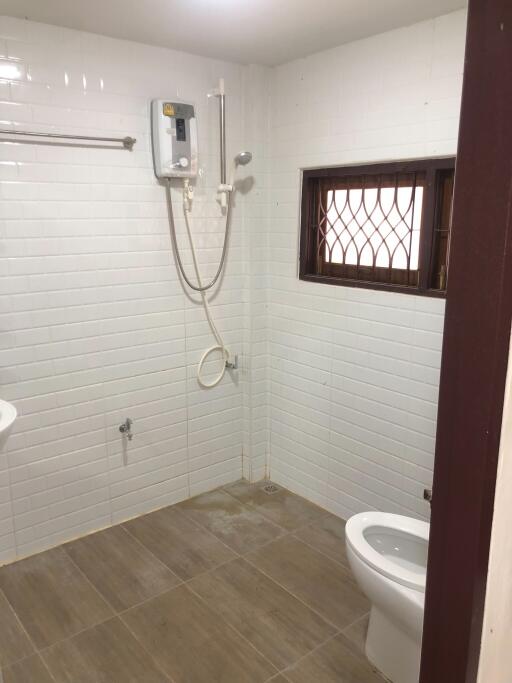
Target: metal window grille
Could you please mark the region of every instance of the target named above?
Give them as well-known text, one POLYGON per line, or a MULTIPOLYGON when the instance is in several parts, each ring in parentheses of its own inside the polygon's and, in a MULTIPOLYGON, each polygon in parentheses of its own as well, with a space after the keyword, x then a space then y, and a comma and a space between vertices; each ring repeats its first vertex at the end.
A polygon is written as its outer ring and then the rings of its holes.
POLYGON ((395 291, 432 296, 445 296, 448 278, 450 232, 455 158, 444 158, 411 160, 358 166, 305 169, 302 174, 301 225, 299 275, 300 279, 319 283, 395 291))
POLYGON ((317 212, 317 256, 321 271, 326 274, 373 281, 384 281, 398 284, 415 285, 418 281, 420 239, 425 173, 396 173, 347 177, 340 179, 321 179, 317 212))

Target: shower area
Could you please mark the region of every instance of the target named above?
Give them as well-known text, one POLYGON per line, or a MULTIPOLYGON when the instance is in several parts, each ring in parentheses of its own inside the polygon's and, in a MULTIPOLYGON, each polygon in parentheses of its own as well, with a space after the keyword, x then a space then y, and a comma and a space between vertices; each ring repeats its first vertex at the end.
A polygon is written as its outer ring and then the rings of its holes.
POLYGON ((4 406, 15 406, 17 419, 0 436, 0 604, 0 616, 10 635, 4 644, 0 627, 0 667, 7 683, 98 683, 91 672, 96 665, 110 683, 310 683, 335 683, 353 671, 356 683, 380 683, 384 680, 363 655, 370 605, 351 575, 344 547, 345 519, 371 509, 429 520, 430 508, 422 493, 432 482, 444 299, 311 283, 298 279, 298 237, 302 169, 456 154, 466 15, 460 10, 277 65, 237 63, 0 15, 0 396, 0 428, 9 417, 4 406), (323 681, 317 675, 326 660, 331 668, 323 681), (181 637, 185 645, 178 654, 170 645, 181 637), (288 614, 285 626, 273 614, 288 614))
MULTIPOLYGON (((169 51, 162 60, 156 50, 81 33, 75 46, 69 43, 74 32, 3 17, 2 29, 9 38, 9 58, 0 63, 0 71, 15 64, 24 77, 8 82, 13 94, 2 101, 2 119, 10 122, 0 144, 2 176, 2 262, 5 267, 2 332, 2 398, 17 406, 18 414, 4 455, 1 557, 4 562, 241 478, 243 452, 246 477, 262 478, 265 473, 265 424, 257 435, 251 428, 251 335, 257 331, 247 321, 250 307, 248 255, 252 247, 246 206, 262 189, 250 190, 248 174, 237 174, 239 189, 228 203, 218 191, 222 165, 232 176, 232 161, 241 149, 253 149, 259 138, 243 116, 251 94, 264 111, 263 72, 169 51), (232 365, 217 386, 205 389, 196 378, 203 351, 219 344, 202 306, 202 295, 182 280, 171 241, 165 181, 155 179, 151 139, 150 101, 156 97, 195 103, 199 157, 191 183, 194 193, 189 219, 199 271, 206 284, 217 279, 207 294, 210 320, 229 346, 233 358, 221 358, 225 351, 213 349, 202 369, 207 383, 216 378, 225 361, 232 365), (228 96, 207 97, 222 75, 228 85, 228 96), (58 36, 66 39, 63 47, 48 49, 58 36), (22 138, 20 131, 42 133, 41 137, 22 138), (227 219, 232 224, 229 240, 225 240, 227 219), (122 144, 126 136, 133 139, 131 149, 122 144), (71 137, 45 137, 46 133, 71 137), (250 459, 253 444, 256 462, 250 459)), ((182 183, 172 180, 176 243, 185 274, 197 285, 194 262, 184 220, 182 183)), ((260 142, 258 157, 247 170, 263 168, 265 149, 260 142)), ((247 155, 237 158, 236 167, 249 160, 247 155)))

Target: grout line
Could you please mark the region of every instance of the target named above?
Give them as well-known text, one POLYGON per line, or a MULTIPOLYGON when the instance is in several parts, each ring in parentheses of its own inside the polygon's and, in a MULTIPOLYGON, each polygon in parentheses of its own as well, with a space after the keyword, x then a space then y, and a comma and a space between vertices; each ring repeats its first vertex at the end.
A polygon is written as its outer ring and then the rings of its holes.
POLYGON ((301 657, 295 662, 287 667, 279 672, 286 676, 286 672, 291 670, 297 666, 301 661, 313 654, 333 640, 339 636, 341 632, 339 632, 330 637, 322 643, 317 646, 309 652, 301 657))
POLYGON ((186 586, 197 578, 204 576, 215 571, 220 568, 225 566, 230 563, 243 558, 234 557, 207 570, 203 571, 188 579, 180 579, 178 584, 169 587, 159 592, 116 613, 116 616, 121 617, 131 610, 138 608, 155 599, 160 597, 169 592, 173 591, 178 588, 186 586))
MULTIPOLYGON (((159 562, 176 576, 179 580, 181 585, 187 583, 195 578, 215 570, 242 556, 224 543, 209 530, 185 514, 182 510, 176 507, 181 503, 176 503, 166 507, 175 508, 178 513, 198 528, 207 533, 213 538, 220 543, 231 553, 235 555, 235 556, 228 559, 200 572, 194 576, 188 579, 183 579, 167 565, 163 561, 159 560, 159 562)), ((136 539, 143 547, 155 557, 156 557, 149 548, 145 545, 143 541, 136 539)), ((156 596, 152 596, 134 606, 140 605, 156 596)), ((174 586, 157 595, 160 595, 179 586, 174 586)), ((128 531, 124 526, 126 522, 120 523, 126 531, 128 531)), ((152 512, 156 512, 167 508, 160 508, 152 512)), ((137 519, 145 517, 147 515, 141 515, 141 516, 133 519, 137 519)), ((135 538, 131 532, 128 533, 135 538)))
POLYGON ((312 550, 319 554, 338 565, 344 570, 349 572, 350 577, 349 577, 352 582, 356 583, 356 581, 351 570, 349 564, 344 564, 342 561, 334 559, 334 558, 318 548, 314 546, 309 542, 297 536, 295 531, 290 534, 298 541, 309 547, 312 550))
POLYGON ((259 650, 250 640, 233 625, 229 622, 218 612, 211 607, 191 586, 186 586, 191 593, 205 605, 208 610, 217 615, 217 617, 225 623, 229 629, 233 631, 255 651, 275 670, 276 675, 279 671, 278 667, 259 650))
POLYGON ((179 581, 181 582, 155 594, 120 611, 115 615, 120 618, 128 612, 138 608, 153 600, 162 596, 165 594, 185 585, 186 581, 179 581))
POLYGON ((358 623, 365 619, 369 618, 370 612, 357 619, 341 631, 341 635, 349 641, 350 645, 354 647, 357 654, 363 657, 364 661, 369 664, 373 671, 376 676, 384 683, 393 683, 387 679, 368 658, 365 652, 364 645, 361 650, 357 645, 354 640, 350 639, 346 634, 347 631, 358 623))
MULTIPOLYGON (((240 558, 240 553, 236 551, 219 538, 211 531, 202 524, 191 518, 181 507, 176 507, 185 501, 180 502, 170 507, 175 507, 177 512, 182 516, 189 521, 198 528, 202 530, 224 546, 228 550, 233 553, 240 558)), ((223 562, 219 564, 226 564, 223 562)))
MULTIPOLYGON (((377 321, 346 314, 339 317, 346 318, 360 322, 382 325, 387 325, 404 330, 408 332, 418 332, 430 334, 440 335, 440 333, 435 331, 422 329, 416 326, 407 326, 395 323, 384 321, 377 321)), ((299 332, 288 332, 284 329, 278 327, 271 329, 279 334, 289 334, 298 338, 310 340, 316 338, 310 335, 299 332)), ((418 344, 411 345, 406 342, 402 342, 387 338, 383 340, 387 342, 392 341, 405 347, 430 351, 439 352, 431 347, 418 344)), ((272 320, 276 318, 280 320, 285 320, 295 322, 295 318, 284 318, 271 312, 270 316, 272 320)), ((382 337, 375 336, 364 332, 363 336, 369 339, 377 341, 382 341, 382 337)), ((376 353, 371 351, 364 351, 373 355, 378 355, 384 358, 390 358, 394 359, 394 357, 376 353)), ((271 339, 271 344, 276 344, 279 346, 285 346, 282 342, 271 339)), ((321 328, 329 330, 333 329, 333 325, 320 325, 321 328)), ((290 304, 278 303, 279 306, 290 306, 290 304)), ((352 347, 340 344, 343 348, 347 348, 351 349, 352 347)), ((330 316, 335 316, 335 313, 330 312, 326 314, 330 316)), ((329 344, 335 344, 334 341, 325 340, 329 344)), ((271 353, 272 357, 278 357, 276 353, 271 353)), ((320 354, 325 358, 329 359, 328 355, 320 354)), ((338 332, 340 328, 335 328, 334 332, 338 332)), ((276 302, 271 302, 271 304, 276 305, 276 302)), ((303 321, 298 321, 303 324, 303 321)), ((410 361, 402 361, 405 362, 412 362, 410 361)), ((416 312, 410 311, 414 314, 416 312)), ((340 360, 336 358, 335 361, 340 360)), ((298 309, 302 311, 304 309, 298 309)), ((385 371, 388 374, 392 374, 385 371)))
POLYGON ((178 585, 184 581, 161 560, 141 541, 125 526, 126 522, 122 522, 114 526, 118 526, 134 541, 154 559, 155 561, 169 572, 178 580, 178 585))
POLYGON ((189 579, 183 580, 183 583, 187 585, 193 581, 198 578, 214 572, 221 568, 222 568, 231 563, 244 558, 238 555, 231 558, 214 566, 209 569, 202 571, 197 574, 189 579))
MULTIPOLYGON (((335 632, 332 636, 328 636, 326 640, 320 643, 287 667, 288 668, 292 666, 298 661, 312 652, 327 642, 332 638, 340 634, 338 627, 333 625, 324 617, 309 606, 274 579, 266 574, 257 567, 243 557, 235 558, 246 562, 263 575, 270 581, 298 602, 305 606, 307 610, 313 613, 330 626, 334 626, 335 632)), ((278 677, 281 672, 275 664, 267 657, 242 633, 233 625, 224 618, 219 612, 209 605, 209 604, 201 595, 196 592, 192 586, 188 586, 192 593, 198 597, 210 610, 214 612, 246 641, 280 673, 273 675, 268 680, 269 682, 278 677)), ((205 573, 212 573, 216 570, 211 570, 205 573)), ((235 562, 235 559, 230 561, 235 562)))
POLYGON ((341 634, 345 635, 345 632, 354 626, 358 623, 361 622, 369 617, 370 612, 367 612, 362 616, 358 618, 352 622, 341 631, 341 634))
POLYGON ((121 615, 117 615, 119 619, 124 626, 148 656, 155 666, 155 668, 161 672, 168 681, 168 683, 175 683, 174 679, 160 666, 156 660, 134 633, 124 619, 122 619, 121 615))
MULTIPOLYGON (((436 366, 414 360, 410 358, 402 358, 397 356, 374 351, 369 348, 360 350, 364 353, 389 361, 406 364, 420 368, 427 368, 435 371, 439 369, 436 366)), ((272 355, 272 359, 289 360, 297 364, 307 366, 307 363, 300 361, 288 359, 288 358, 281 349, 285 349, 286 345, 281 341, 276 341, 275 339, 271 341, 274 347, 272 355)), ((385 341, 403 346, 406 351, 415 351, 419 349, 439 354, 439 350, 428 347, 416 345, 411 345, 390 339, 386 339, 385 341)), ((327 361, 345 362, 358 367, 367 367, 360 363, 338 357, 332 357, 329 355, 319 354, 321 358, 327 361)), ((435 334, 439 333, 426 330, 420 330, 418 327, 410 328, 399 325, 400 328, 424 333, 435 334)), ((336 344, 337 348, 352 351, 355 347, 342 343, 336 344)), ((395 374, 378 368, 370 366, 369 369, 387 374, 395 374)), ((365 333, 366 338, 380 341, 383 339, 365 333)), ((295 336, 302 338, 311 339, 310 336, 296 333, 295 336)), ((286 334, 285 330, 281 329, 277 331, 281 334, 286 334)), ((324 342, 331 345, 336 343, 332 341, 324 342)), ((412 377, 408 377, 413 381, 418 381, 412 377)), ((352 315, 352 319, 363 320, 360 318, 354 318, 352 315)), ((330 371, 319 368, 327 373, 330 371)), ((398 376, 405 377, 403 374, 398 376)), ((308 353, 312 352, 304 350, 308 353)), ((385 322, 382 324, 389 324, 385 322)))
MULTIPOLYGON (((115 609, 111 604, 102 594, 96 587, 89 578, 86 574, 68 553, 64 546, 60 546, 68 559, 71 563, 77 570, 82 576, 92 589, 105 604, 112 612, 111 617, 116 615, 117 613, 115 609)), ((97 623, 102 623, 107 620, 103 620, 97 623)), ((97 625, 96 623, 91 626, 97 625)))
POLYGON ((70 635, 60 639, 41 649, 36 649, 30 656, 16 662, 24 661, 30 657, 36 655, 40 657, 45 667, 48 671, 53 681, 56 681, 45 660, 44 653, 49 650, 58 645, 71 640, 80 635, 101 625, 106 624, 111 621, 118 620, 127 627, 127 629, 154 663, 155 665, 169 681, 169 683, 175 683, 154 661, 153 658, 127 626, 117 613, 114 614, 105 619, 90 625, 70 635))
MULTIPOLYGON (((276 522, 268 514, 266 514, 264 509, 262 510, 256 505, 248 501, 243 501, 229 491, 224 488, 222 490, 224 491, 242 505, 247 507, 251 510, 256 512, 279 528, 283 530, 287 535, 290 531, 276 522)), ((250 484, 249 482, 248 486, 253 486, 256 484, 250 484)), ((290 493, 288 490, 281 487, 284 491, 285 490, 290 493)), ((270 482, 272 480, 261 480, 270 482)))
MULTIPOLYGON (((190 397, 191 389, 189 379, 189 374, 188 363, 186 363, 185 371, 184 388, 186 422, 186 442, 185 442, 187 470, 187 482, 188 496, 190 499, 191 493, 190 451, 190 397)), ((187 301, 185 295, 182 300, 183 327, 185 360, 188 361, 189 355, 189 339, 187 331, 190 326, 186 323, 187 315, 187 301)), ((172 205, 171 191, 171 187, 169 183, 169 201, 172 205)), ((172 248, 171 261, 172 262, 173 257, 176 263, 176 255, 172 248)), ((178 271, 178 281, 183 289, 183 283, 178 271)), ((167 210, 172 213, 171 208, 167 205, 167 210)))
MULTIPOLYGON (((96 590, 107 603, 114 613, 114 616, 119 616, 132 608, 137 607, 155 598, 160 596, 169 591, 185 583, 185 580, 182 579, 177 575, 163 562, 156 556, 138 539, 129 532, 129 530, 124 527, 124 523, 121 523, 112 527, 107 527, 105 530, 119 526, 139 545, 152 556, 152 558, 174 577, 178 581, 175 585, 167 587, 163 590, 148 597, 141 601, 121 610, 117 610, 109 603, 107 599, 100 590, 94 586, 96 590)), ((69 554, 66 548, 63 546, 64 550, 74 564, 78 566, 77 564, 69 554)), ((88 579, 91 584, 94 585, 90 579, 88 579)), ((85 571, 81 570, 84 575, 85 575, 85 571)))
POLYGON ((43 653, 48 650, 49 650, 55 646, 65 642, 74 638, 89 630, 90 630, 117 618, 117 614, 113 614, 105 619, 101 620, 81 629, 78 631, 63 638, 61 638, 52 643, 51 644, 37 650, 37 654, 40 654, 43 658, 43 653))
MULTIPOLYGON (((288 531, 267 517, 263 515, 255 508, 247 504, 235 499, 243 508, 247 508, 250 512, 255 512, 267 522, 271 523, 281 533, 273 538, 260 544, 256 545, 248 550, 240 551, 236 550, 223 541, 221 537, 202 523, 194 518, 184 507, 180 508, 180 512, 186 516, 190 521, 194 522, 203 529, 222 543, 238 556, 242 557, 249 552, 261 548, 286 535, 289 533, 288 531)), ((220 490, 227 492, 222 489, 216 489, 212 492, 220 490)))
POLYGON ((79 634, 103 623, 105 623, 111 619, 119 619, 143 649, 159 671, 169 680, 169 683, 174 683, 170 676, 166 674, 143 645, 130 630, 124 620, 121 619, 120 615, 110 603, 100 592, 81 569, 74 561, 66 551, 66 555, 91 586, 96 593, 102 598, 108 607, 113 611, 113 615, 108 619, 102 621, 96 624, 94 624, 83 630, 78 633, 72 634, 74 635, 57 642, 61 642, 64 640, 69 640, 79 634))
MULTIPOLYGON (((247 555, 253 552, 259 551, 267 547, 276 542, 284 539, 295 534, 295 530, 290 532, 282 527, 279 527, 282 531, 281 535, 278 536, 252 548, 240 554, 241 557, 245 559, 247 555)), ((310 523, 303 526, 298 527, 296 531, 300 531, 302 529, 307 527, 310 523)), ((265 519, 267 520, 270 518, 266 517, 265 519)), ((253 510, 256 508, 252 508, 253 510)))
MULTIPOLYGON (((334 516, 338 519, 343 519, 318 506, 323 513, 315 520, 309 520, 302 525, 290 531, 279 525, 273 521, 273 524, 285 532, 277 537, 270 540, 243 553, 239 553, 240 557, 246 559, 246 555, 257 550, 260 550, 271 544, 288 536, 292 536, 298 541, 303 543, 316 552, 339 565, 344 569, 349 571, 351 580, 354 581, 350 567, 320 550, 295 534, 316 524, 327 517, 334 516)), ((240 503, 264 516, 268 519, 256 506, 243 502, 221 487, 223 491, 227 493, 240 503)), ((287 492, 289 490, 282 487, 280 487, 287 492)))
MULTIPOLYGON (((350 421, 349 419, 337 417, 338 416, 329 415, 329 419, 333 417, 341 422, 342 421, 356 428, 374 435, 382 437, 382 434, 367 427, 362 426, 355 422, 350 421)), ((370 447, 382 453, 388 457, 402 461, 412 462, 381 447, 377 447, 369 444, 370 447)), ((426 450, 420 447, 407 444, 408 448, 412 448, 426 455, 431 455, 426 450)), ((293 400, 294 399, 287 398, 288 401, 303 408, 305 407, 309 408, 310 407, 293 400)), ((347 437, 352 441, 366 445, 368 445, 365 441, 361 441, 359 438, 347 437)), ((388 440, 398 444, 402 443, 395 438, 388 436, 384 436, 388 440)), ((279 410, 287 415, 295 416, 280 405, 279 410)), ((322 427, 325 429, 336 434, 341 434, 331 427, 322 427)), ((331 441, 327 441, 319 436, 319 440, 320 440, 329 445, 336 445, 331 441)), ((415 431, 405 427, 401 427, 398 425, 394 425, 400 427, 400 428, 413 433, 415 431)), ((381 418, 374 418, 379 420, 382 422, 394 424, 381 418)), ((433 438, 418 432, 417 433, 428 438, 433 438)), ((312 409, 319 413, 323 414, 321 410, 312 409)), ((295 427, 291 427, 298 431, 302 431, 295 427)), ((343 408, 346 406, 340 406, 343 408)), ((360 411, 363 414, 367 414, 360 411)), ((277 436, 281 436, 279 433, 277 436)))
MULTIPOLYGON (((11 666, 19 663, 34 656, 39 656, 43 663, 43 665, 48 672, 52 681, 56 680, 40 653, 28 631, 26 629, 21 619, 18 615, 14 607, 8 599, 3 589, 0 589, 0 593, 5 599, 22 631, 26 636, 34 651, 29 655, 7 665, 11 666)), ((0 681, 3 681, 2 670, 0 670, 0 681)))
MULTIPOLYGON (((287 593, 306 607, 310 611, 314 613, 324 621, 333 627, 336 632, 334 635, 339 635, 339 627, 333 624, 321 614, 312 608, 273 578, 269 576, 258 567, 257 567, 241 554, 234 550, 222 541, 212 532, 202 524, 188 515, 185 510, 180 507, 178 511, 194 524, 202 529, 233 552, 236 556, 189 579, 184 581, 180 586, 184 584, 194 595, 212 611, 225 623, 241 637, 273 667, 279 671, 275 665, 262 653, 235 627, 228 622, 201 597, 193 588, 189 583, 198 577, 206 575, 214 572, 221 567, 233 562, 238 559, 246 560, 248 563, 287 593)), ((294 532, 290 532, 273 522, 275 526, 283 531, 281 535, 265 544, 252 549, 248 552, 259 550, 277 540, 291 536, 294 532)), ((244 507, 259 513, 255 507, 241 501, 227 491, 221 486, 217 490, 221 490, 228 494, 244 507)), ((129 609, 131 609, 145 603, 157 596, 154 596, 129 609)), ((307 523, 297 529, 303 528, 311 524, 311 519, 307 523)), ((319 517, 320 519, 329 515, 326 511, 326 514, 319 517)), ((118 615, 122 618, 122 614, 130 610, 126 610, 118 615)), ((169 507, 176 507, 181 504, 178 503, 169 507)), ((175 585, 171 590, 180 587, 175 585)), ((270 680, 276 677, 274 674, 270 680)))
POLYGON ((290 533, 282 529, 282 533, 278 536, 262 543, 254 546, 251 548, 240 553, 240 557, 243 559, 246 559, 246 556, 250 553, 265 549, 273 543, 283 539, 290 535, 290 533))
MULTIPOLYGON (((426 518, 416 510, 403 503, 398 506, 403 510, 398 514, 404 514, 404 510, 408 511, 407 512, 408 516, 414 516, 419 517, 424 520, 426 518)), ((371 506, 366 503, 359 498, 353 493, 349 494, 345 494, 352 500, 357 501, 364 506, 364 509, 378 509, 373 506, 371 506)), ((384 495, 380 494, 381 499, 396 506, 399 504, 384 495)), ((330 503, 335 504, 336 502, 329 494, 329 486, 328 484, 326 495, 327 499, 330 503)), ((372 491, 359 484, 357 485, 362 491, 369 492, 373 496, 377 495, 372 491)), ((346 519, 353 515, 356 514, 357 509, 353 509, 347 516, 346 519)), ((290 451, 281 447, 280 448, 281 451, 287 454, 290 454, 290 451)), ((345 519, 335 512, 329 513, 341 519, 345 519)), ((413 481, 413 479, 409 477, 403 475, 403 479, 408 479, 409 481, 413 481)), ((278 458, 278 462, 282 464, 283 461, 287 465, 286 460, 281 460, 281 458, 278 458)), ((351 481, 344 477, 337 475, 339 479, 343 479, 346 481, 351 481)), ((402 493, 412 498, 412 494, 402 491, 402 493)), ((389 457, 390 453, 382 452, 389 457)), ((305 473, 301 470, 297 470, 303 474, 305 473)), ((292 477, 293 481, 296 483, 298 482, 292 477)), ((303 486, 299 481, 298 486, 303 486)), ((334 473, 330 470, 328 470, 330 474, 334 473)), ((396 456, 390 456, 393 457, 396 459, 396 456)), ((361 443, 365 445, 363 442, 358 442, 361 443)), ((277 469, 280 470, 279 466, 277 469)), ((332 461, 332 458, 329 459, 332 461)), ((352 484, 355 482, 351 482, 352 484)), ((349 509, 347 506, 347 510, 349 509)))
MULTIPOLYGON (((112 619, 120 619, 120 616, 115 609, 106 598, 102 595, 89 578, 76 563, 62 545, 62 547, 66 555, 72 563, 82 575, 92 588, 112 611, 112 615, 105 619, 74 633, 66 638, 62 638, 51 645, 38 651, 39 653, 67 640, 70 640, 75 637, 88 630, 104 624, 112 619)), ((164 676, 169 679, 169 683, 173 683, 172 679, 158 666, 151 655, 133 633, 131 634, 154 663, 157 669, 162 672, 164 676)), ((40 654, 41 658, 44 662, 44 656, 40 654)), ((123 620, 122 622, 131 633, 123 620)))
MULTIPOLYGON (((410 399, 434 406, 436 405, 432 400, 401 391, 391 389, 388 387, 383 387, 382 385, 359 378, 353 377, 349 375, 342 375, 336 372, 332 372, 331 374, 344 378, 359 384, 364 385, 373 389, 377 388, 386 392, 396 394, 405 399, 410 399)), ((400 378, 416 384, 426 384, 419 380, 401 376, 400 378)), ((380 370, 369 368, 370 370, 391 376, 396 378, 398 375, 380 370)), ((347 365, 353 365, 356 367, 366 369, 366 366, 357 366, 353 363, 346 361, 347 365)), ((289 388, 278 380, 273 380, 275 383, 287 388, 289 388)), ((422 417, 422 414, 411 412, 412 415, 422 417)), ((428 384, 429 387, 434 387, 435 385, 428 384)), ((367 400, 373 400, 362 396, 367 400)))
MULTIPOLYGON (((430 434, 400 423, 390 419, 384 418, 367 411, 358 408, 358 412, 365 416, 403 430, 425 438, 436 438, 430 434)), ((405 409, 387 405, 391 409, 411 417, 427 421, 435 425, 436 421, 423 415, 409 411, 405 409)), ((331 386, 329 391, 338 391, 346 394, 355 399, 361 399, 365 401, 378 404, 378 401, 365 397, 353 392, 351 392, 346 389, 340 389, 331 386)), ((335 408, 347 409, 355 411, 353 407, 354 403, 351 406, 330 397, 329 402, 333 404, 335 408)), ((359 427, 363 429, 371 430, 366 427, 359 427)), ((320 400, 326 400, 322 396, 320 400)), ((275 381, 283 386, 282 383, 275 381)), ((291 399, 287 399, 293 402, 295 402, 291 399)), ((351 422, 349 424, 358 424, 351 422)), ((393 437, 386 437, 391 439, 393 437)))
MULTIPOLYGON (((335 633, 283 670, 284 672, 294 666, 304 658, 366 616, 359 617, 348 625, 341 629, 322 614, 317 611, 246 557, 249 553, 262 550, 267 546, 284 538, 291 537, 339 565, 340 563, 295 536, 297 532, 318 522, 331 514, 327 511, 314 520, 309 520, 302 525, 291 531, 286 530, 264 514, 254 505, 239 500, 223 487, 214 490, 221 490, 228 494, 243 507, 255 512, 271 522, 283 532, 280 536, 250 550, 244 555, 231 548, 201 523, 190 517, 184 509, 178 508, 179 502, 167 507, 173 508, 182 516, 227 548, 234 555, 227 560, 202 572, 189 579, 183 580, 152 552, 142 541, 137 538, 121 523, 114 526, 119 526, 161 565, 181 582, 124 610, 118 612, 95 586, 85 573, 69 554, 66 548, 66 544, 60 544, 66 556, 98 595, 112 611, 112 615, 105 619, 57 641, 46 647, 38 650, 23 626, 14 608, 5 596, 9 605, 34 648, 34 652, 30 656, 38 654, 53 680, 55 680, 48 667, 41 653, 59 643, 69 640, 90 629, 114 619, 119 618, 162 673, 173 683, 171 677, 159 667, 152 656, 142 644, 128 626, 123 618, 123 614, 179 587, 184 586, 222 620, 228 628, 235 632, 254 650, 277 671, 277 667, 262 653, 236 628, 229 623, 200 596, 194 590, 189 583, 199 576, 212 573, 221 567, 241 558, 324 621, 335 629, 335 633)), ((279 673, 271 675, 270 681, 278 677, 279 673)))
POLYGON ((254 568, 264 575, 269 579, 279 586, 279 587, 304 605, 307 609, 315 614, 325 622, 335 629, 335 635, 339 634, 341 631, 340 627, 333 622, 326 616, 318 611, 289 589, 274 577, 269 574, 263 569, 257 565, 246 556, 244 559, 254 568))
MULTIPOLYGON (((221 489, 241 504, 256 512, 276 526, 284 531, 284 535, 292 534, 328 516, 333 515, 329 511, 293 492, 281 485, 278 485, 280 488, 288 493, 317 507, 320 512, 318 518, 314 519, 309 519, 294 529, 293 530, 287 529, 274 520, 256 505, 249 502, 242 501, 229 491, 224 488, 221 489)), ((263 481, 272 482, 272 480, 268 479, 263 481)), ((262 545, 265 545, 274 541, 271 541, 262 545)))
POLYGON ((0 683, 4 682, 3 672, 10 668, 10 667, 15 666, 22 664, 30 659, 34 657, 40 660, 44 668, 47 672, 52 682, 58 683, 57 682, 40 651, 37 651, 32 654, 28 656, 18 660, 4 667, 0 671, 0 683))

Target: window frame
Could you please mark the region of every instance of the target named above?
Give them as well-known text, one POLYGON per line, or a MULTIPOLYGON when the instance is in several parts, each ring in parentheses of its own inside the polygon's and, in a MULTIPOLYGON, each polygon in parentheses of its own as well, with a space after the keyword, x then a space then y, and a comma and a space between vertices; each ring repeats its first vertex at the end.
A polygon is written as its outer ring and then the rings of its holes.
POLYGON ((428 158, 391 162, 303 169, 301 175, 301 199, 299 261, 299 280, 335 285, 404 293, 441 298, 446 298, 446 287, 442 290, 431 287, 434 262, 434 236, 436 228, 439 224, 443 207, 441 187, 444 173, 455 168, 455 156, 428 158), (316 263, 316 235, 311 226, 313 222, 310 217, 317 211, 317 183, 326 178, 339 179, 361 175, 395 174, 397 173, 421 173, 425 174, 419 252, 418 284, 395 284, 373 280, 351 279, 344 276, 318 273, 316 263))

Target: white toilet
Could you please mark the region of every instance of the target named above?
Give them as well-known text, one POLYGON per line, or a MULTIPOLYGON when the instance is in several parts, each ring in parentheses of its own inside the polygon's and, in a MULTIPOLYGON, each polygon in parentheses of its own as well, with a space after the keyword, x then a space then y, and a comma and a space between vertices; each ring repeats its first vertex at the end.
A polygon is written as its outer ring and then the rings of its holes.
POLYGON ((366 646, 366 655, 373 665, 393 683, 418 683, 420 664, 429 528, 429 523, 403 516, 378 512, 368 512, 355 515, 346 523, 346 544, 349 561, 357 582, 372 604, 366 646))

